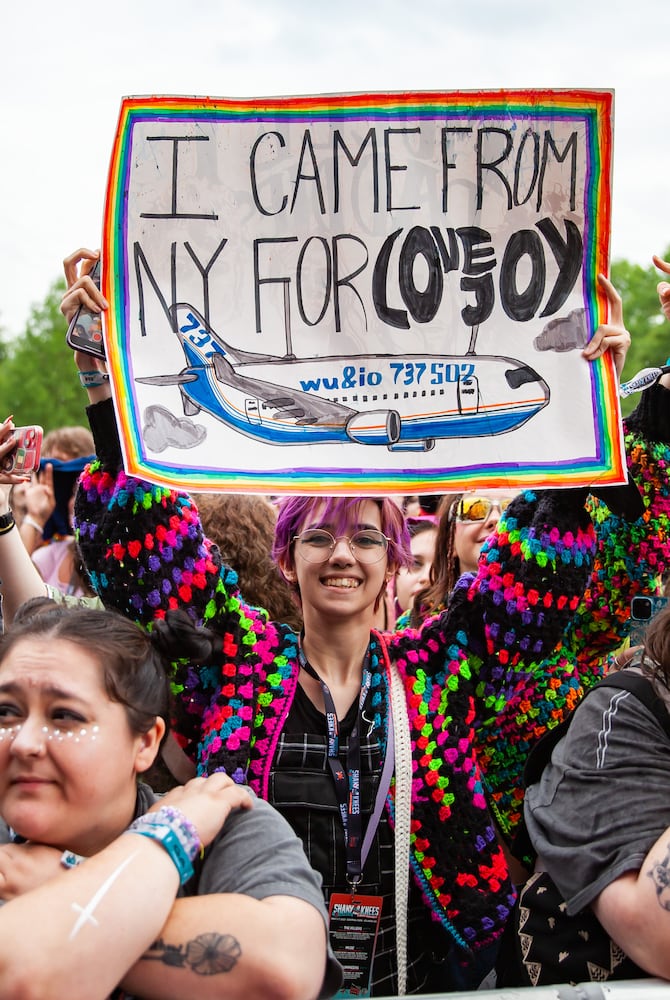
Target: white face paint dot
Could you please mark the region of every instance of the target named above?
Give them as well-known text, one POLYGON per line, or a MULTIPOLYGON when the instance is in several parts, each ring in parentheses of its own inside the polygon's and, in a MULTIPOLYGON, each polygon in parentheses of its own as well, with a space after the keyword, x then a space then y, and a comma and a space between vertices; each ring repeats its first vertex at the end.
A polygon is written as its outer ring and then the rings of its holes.
MULTIPOLYGON (((43 725, 39 729, 46 742, 56 741, 60 743, 67 742, 79 743, 89 740, 94 741, 99 731, 99 725, 94 725, 89 727, 83 726, 78 731, 70 729, 62 730, 58 727, 53 728, 48 725, 43 725)), ((13 740, 22 729, 22 723, 11 726, 0 726, 0 743, 13 740)))

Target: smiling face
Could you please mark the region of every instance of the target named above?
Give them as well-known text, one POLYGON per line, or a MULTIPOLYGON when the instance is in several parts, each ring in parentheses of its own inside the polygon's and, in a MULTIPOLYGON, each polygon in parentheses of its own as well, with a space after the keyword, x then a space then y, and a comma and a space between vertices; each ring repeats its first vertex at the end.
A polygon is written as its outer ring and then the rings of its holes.
POLYGON ((315 617, 339 619, 351 618, 372 620, 377 599, 384 590, 387 578, 388 557, 385 553, 376 563, 361 562, 353 553, 347 538, 338 536, 352 536, 354 532, 366 529, 382 530, 380 507, 373 500, 365 500, 350 509, 352 516, 345 524, 335 523, 326 513, 325 504, 317 504, 312 507, 296 534, 315 528, 325 529, 337 538, 334 549, 323 562, 313 562, 301 556, 299 543, 293 543, 290 562, 281 567, 286 578, 298 588, 306 624, 315 617))
POLYGON ((411 549, 413 560, 412 566, 400 569, 395 578, 395 596, 399 609, 404 612, 413 605, 414 595, 429 584, 430 572, 434 556, 437 533, 437 526, 432 526, 415 534, 411 540, 411 549))
POLYGON ((149 732, 139 735, 132 733, 125 708, 106 694, 99 661, 83 647, 64 639, 25 637, 14 644, 0 664, 0 813, 8 825, 28 840, 71 850, 86 856, 97 852, 122 832, 132 819, 136 797, 136 775, 151 766, 165 725, 160 718, 149 732))

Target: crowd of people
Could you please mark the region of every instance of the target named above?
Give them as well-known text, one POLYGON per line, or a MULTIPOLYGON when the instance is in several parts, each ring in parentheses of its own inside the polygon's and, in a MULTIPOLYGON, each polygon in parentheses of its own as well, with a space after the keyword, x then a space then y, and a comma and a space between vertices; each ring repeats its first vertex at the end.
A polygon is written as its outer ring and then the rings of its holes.
MULTIPOLYGON (((0 841, 0 921, 4 920, 0 992, 23 989, 27 979, 26 927, 46 905, 54 917, 40 930, 41 984, 81 969, 81 996, 292 996, 389 996, 476 988, 486 984, 530 985, 566 980, 549 933, 560 915, 566 955, 587 916, 597 928, 570 968, 581 979, 670 974, 665 953, 670 836, 665 792, 670 726, 644 693, 649 687, 670 710, 670 613, 659 618, 621 676, 638 678, 628 687, 613 680, 629 630, 631 598, 659 593, 670 568, 670 375, 662 373, 624 424, 629 485, 601 490, 478 490, 431 499, 424 509, 417 498, 251 498, 188 494, 126 475, 105 364, 75 353, 76 368, 85 370, 91 436, 72 454, 54 437, 39 475, 29 483, 6 473, 0 480, 0 557, 5 633, 0 642, 0 841), (50 558, 49 528, 60 506, 67 562, 50 558), (536 765, 549 735, 555 754, 536 765)), ((630 343, 617 290, 601 276, 611 315, 583 350, 586 365, 609 351, 619 376, 630 343)), ((82 303, 104 311, 107 304, 89 275, 98 254, 81 250, 67 259, 63 312, 69 320, 82 303)), ((13 423, 0 424, 0 460, 12 447, 13 423)), ((670 321, 670 283, 660 282, 660 306, 670 321)))

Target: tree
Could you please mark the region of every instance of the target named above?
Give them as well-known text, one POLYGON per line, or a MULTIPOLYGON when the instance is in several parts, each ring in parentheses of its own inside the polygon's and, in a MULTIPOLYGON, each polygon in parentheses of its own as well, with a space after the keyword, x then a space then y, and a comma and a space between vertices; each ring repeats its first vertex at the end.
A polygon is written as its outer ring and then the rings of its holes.
POLYGON ((65 282, 61 279, 53 283, 42 303, 33 306, 23 335, 13 341, 0 343, 0 384, 1 418, 13 412, 15 425, 40 424, 47 431, 66 425, 87 423, 85 414, 86 396, 79 384, 74 367, 72 353, 65 341, 67 324, 59 309, 60 300, 65 289, 65 282))
POLYGON ((2 331, 0 329, 0 371, 2 370, 2 366, 8 356, 9 351, 7 342, 4 339, 2 331))
MULTIPOLYGON (((611 279, 622 297, 625 323, 632 337, 632 341, 621 380, 625 381, 645 367, 656 367, 665 363, 670 356, 670 327, 660 311, 656 289, 658 282, 664 278, 653 265, 646 269, 625 259, 612 262, 611 279)), ((640 397, 634 395, 623 401, 623 411, 628 414, 637 403, 640 397)), ((670 247, 663 257, 670 261, 670 247)))

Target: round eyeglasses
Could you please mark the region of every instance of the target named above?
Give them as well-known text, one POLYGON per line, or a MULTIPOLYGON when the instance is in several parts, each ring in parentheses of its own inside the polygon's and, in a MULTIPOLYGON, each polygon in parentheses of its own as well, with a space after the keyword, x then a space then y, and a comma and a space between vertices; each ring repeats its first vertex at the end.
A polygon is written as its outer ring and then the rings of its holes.
POLYGON ((477 496, 466 496, 455 502, 450 511, 450 519, 462 522, 479 522, 487 520, 495 506, 501 514, 506 511, 512 501, 512 498, 492 498, 477 496))
POLYGON ((296 551, 306 561, 313 563, 322 563, 328 560, 335 549, 337 542, 342 538, 347 541, 352 554, 356 560, 362 563, 369 564, 380 561, 387 552, 389 539, 381 531, 374 529, 362 529, 355 532, 350 536, 343 535, 336 537, 324 529, 308 529, 297 535, 293 536, 293 540, 296 544, 296 551))

